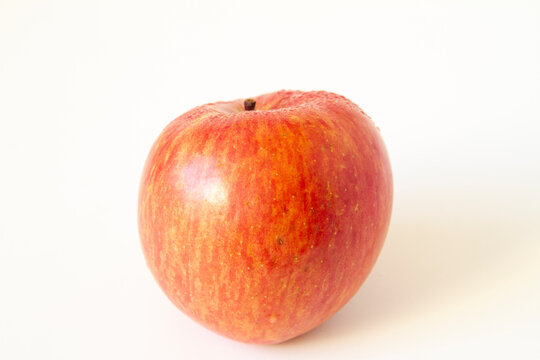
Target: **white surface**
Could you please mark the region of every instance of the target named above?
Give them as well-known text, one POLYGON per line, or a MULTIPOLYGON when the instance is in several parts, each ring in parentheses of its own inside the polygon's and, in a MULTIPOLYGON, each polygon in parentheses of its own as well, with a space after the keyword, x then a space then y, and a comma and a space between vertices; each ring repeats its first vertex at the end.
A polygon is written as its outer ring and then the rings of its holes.
POLYGON ((540 2, 512 1, 400 2, 318 1, 174 1, 166 2, 1 0, 0 9, 0 359, 275 359, 417 359, 540 358, 540 147, 540 2), (197 105, 284 89, 322 89, 341 93, 360 105, 380 127, 390 153, 395 175, 395 206, 388 240, 374 271, 356 297, 332 319, 307 335, 278 346, 250 346, 228 340, 201 328, 173 307, 160 291, 145 266, 137 234, 136 207, 139 176, 150 145, 169 120, 197 105))

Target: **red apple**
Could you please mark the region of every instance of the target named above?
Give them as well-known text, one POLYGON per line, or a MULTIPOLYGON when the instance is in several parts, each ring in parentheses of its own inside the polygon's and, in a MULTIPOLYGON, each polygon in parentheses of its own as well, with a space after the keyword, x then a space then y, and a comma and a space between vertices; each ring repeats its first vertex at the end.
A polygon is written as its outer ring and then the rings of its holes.
POLYGON ((371 270, 382 247, 390 221, 393 191, 391 168, 386 150, 377 127, 361 109, 344 97, 328 92, 279 91, 250 99, 208 104, 196 108, 177 118, 166 127, 153 146, 146 163, 140 188, 138 220, 143 251, 150 269, 163 291, 178 308, 195 320, 215 332, 243 342, 264 344, 279 343, 309 331, 336 313, 357 291, 371 270))

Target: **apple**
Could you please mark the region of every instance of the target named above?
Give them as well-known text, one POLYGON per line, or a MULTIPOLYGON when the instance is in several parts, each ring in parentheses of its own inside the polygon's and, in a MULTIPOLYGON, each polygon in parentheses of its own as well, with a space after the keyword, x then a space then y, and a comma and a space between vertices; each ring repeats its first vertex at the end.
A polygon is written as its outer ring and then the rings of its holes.
POLYGON ((377 127, 359 107, 342 96, 327 92, 280 91, 244 100, 213 103, 197 107, 178 117, 165 128, 152 147, 144 168, 139 193, 138 223, 142 247, 146 262, 157 282, 174 305, 197 322, 224 336, 247 343, 269 344, 282 342, 309 331, 329 318, 345 305, 358 290, 374 265, 385 239, 390 221, 393 193, 392 173, 386 149, 377 127))

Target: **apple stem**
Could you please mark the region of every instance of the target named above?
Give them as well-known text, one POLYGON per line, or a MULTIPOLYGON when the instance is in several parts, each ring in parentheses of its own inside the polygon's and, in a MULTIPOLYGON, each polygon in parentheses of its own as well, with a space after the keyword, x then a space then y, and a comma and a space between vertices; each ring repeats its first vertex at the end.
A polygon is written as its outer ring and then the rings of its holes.
POLYGON ((245 111, 251 111, 255 109, 256 101, 254 99, 250 98, 249 98, 244 101, 244 107, 245 111))

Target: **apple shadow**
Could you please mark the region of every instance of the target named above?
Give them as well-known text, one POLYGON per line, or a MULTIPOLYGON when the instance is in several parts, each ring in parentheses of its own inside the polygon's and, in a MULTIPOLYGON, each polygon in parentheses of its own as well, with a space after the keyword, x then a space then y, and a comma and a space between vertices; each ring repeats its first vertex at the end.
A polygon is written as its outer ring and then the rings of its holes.
POLYGON ((428 195, 423 199, 399 199, 394 208, 392 223, 385 244, 375 267, 365 283, 347 305, 322 325, 307 333, 278 345, 281 348, 301 347, 307 343, 323 346, 362 337, 377 328, 385 330, 397 322, 402 322, 422 312, 444 308, 459 300, 473 296, 485 288, 477 284, 485 285, 486 281, 495 281, 508 267, 509 261, 519 262, 519 238, 527 235, 533 228, 521 215, 505 210, 511 199, 496 199, 490 194, 471 194, 441 193, 428 195))

